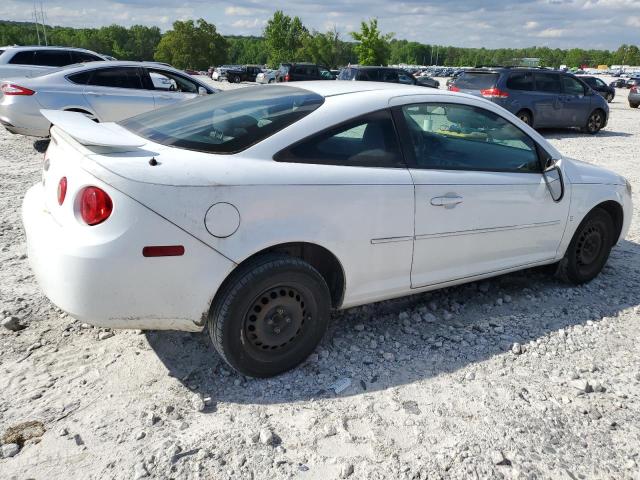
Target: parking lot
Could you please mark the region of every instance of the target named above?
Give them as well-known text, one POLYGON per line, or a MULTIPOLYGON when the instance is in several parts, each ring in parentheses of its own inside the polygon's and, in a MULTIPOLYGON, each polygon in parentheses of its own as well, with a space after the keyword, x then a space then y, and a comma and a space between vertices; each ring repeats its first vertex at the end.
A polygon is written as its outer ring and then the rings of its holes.
MULTIPOLYGON (((17 317, 25 329, 15 332, 0 328, 0 434, 23 421, 41 422, 46 433, 26 442, 19 456, 0 460, 1 478, 113 478, 300 479, 550 478, 640 478, 640 219, 640 110, 628 108, 625 90, 618 89, 607 128, 593 136, 570 130, 541 131, 565 155, 614 170, 632 182, 635 210, 630 235, 615 248, 602 274, 589 284, 577 288, 563 283, 541 270, 529 270, 485 281, 335 313, 323 345, 298 369, 269 380, 248 379, 231 372, 214 351, 205 335, 173 332, 108 331, 80 323, 60 312, 42 295, 28 264, 20 214, 21 200, 29 186, 40 180, 45 142, 0 131, 0 308, 4 317, 17 317)), ((213 86, 226 89, 237 86, 210 81, 213 86)))

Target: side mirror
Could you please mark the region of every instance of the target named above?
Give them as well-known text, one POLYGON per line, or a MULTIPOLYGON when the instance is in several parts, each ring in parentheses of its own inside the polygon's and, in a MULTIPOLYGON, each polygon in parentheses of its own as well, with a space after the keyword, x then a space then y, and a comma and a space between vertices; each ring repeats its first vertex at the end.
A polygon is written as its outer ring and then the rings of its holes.
POLYGON ((206 88, 202 87, 199 87, 198 90, 198 95, 207 95, 209 93, 206 88))
POLYGON ((562 173, 559 166, 552 160, 550 160, 543 173, 544 178, 548 189, 554 202, 559 202, 564 197, 564 183, 562 173))

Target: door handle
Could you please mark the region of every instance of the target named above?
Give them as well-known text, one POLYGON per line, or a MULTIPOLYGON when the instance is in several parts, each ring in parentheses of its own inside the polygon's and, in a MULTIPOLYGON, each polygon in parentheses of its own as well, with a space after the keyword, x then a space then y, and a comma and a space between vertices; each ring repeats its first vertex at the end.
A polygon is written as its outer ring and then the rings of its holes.
POLYGON ((459 204, 463 202, 463 198, 455 194, 448 194, 444 196, 435 197, 430 200, 431 206, 441 206, 447 209, 451 209, 456 207, 459 204))

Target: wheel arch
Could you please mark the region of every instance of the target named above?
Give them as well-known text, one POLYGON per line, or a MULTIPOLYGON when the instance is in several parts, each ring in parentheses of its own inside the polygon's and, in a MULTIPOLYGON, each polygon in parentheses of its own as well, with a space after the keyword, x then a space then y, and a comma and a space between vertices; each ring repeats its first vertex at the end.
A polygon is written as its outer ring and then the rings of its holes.
POLYGON ((614 229, 615 227, 614 236, 614 244, 618 241, 621 234, 624 222, 624 212, 623 208, 621 204, 613 200, 609 200, 602 202, 595 206, 589 211, 585 217, 587 216, 597 208, 600 208, 604 210, 611 216, 614 223, 614 229))
POLYGON ((238 263, 237 267, 233 269, 225 279, 218 290, 218 292, 222 291, 226 282, 228 281, 238 267, 253 260, 257 257, 272 253, 276 253, 285 254, 295 258, 298 258, 308 263, 316 269, 324 279, 329 289, 331 296, 331 303, 333 308, 339 308, 343 301, 346 284, 346 275, 342 264, 339 260, 336 255, 326 248, 315 243, 307 242, 289 242, 274 245, 264 248, 247 257, 238 263))

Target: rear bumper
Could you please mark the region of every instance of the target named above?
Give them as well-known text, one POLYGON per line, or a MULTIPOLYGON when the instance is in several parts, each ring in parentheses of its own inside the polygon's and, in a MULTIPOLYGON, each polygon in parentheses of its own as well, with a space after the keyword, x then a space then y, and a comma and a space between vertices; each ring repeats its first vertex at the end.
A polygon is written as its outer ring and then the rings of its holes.
POLYGON ((49 136, 50 122, 40 114, 40 106, 33 97, 17 98, 4 97, 0 105, 0 122, 10 133, 40 137, 45 137, 49 136))
POLYGON ((47 297, 60 308, 79 320, 94 325, 115 328, 166 329, 197 331, 202 329, 214 294, 221 283, 235 265, 230 261, 160 217, 116 191, 113 196, 114 208, 127 209, 127 222, 131 227, 99 232, 100 225, 93 227, 72 228, 61 226, 45 208, 44 189, 40 183, 28 190, 23 202, 22 216, 26 234, 29 260, 38 282, 47 297), (147 258, 142 255, 143 245, 158 245, 158 238, 165 244, 179 244, 185 247, 185 256, 147 258))

